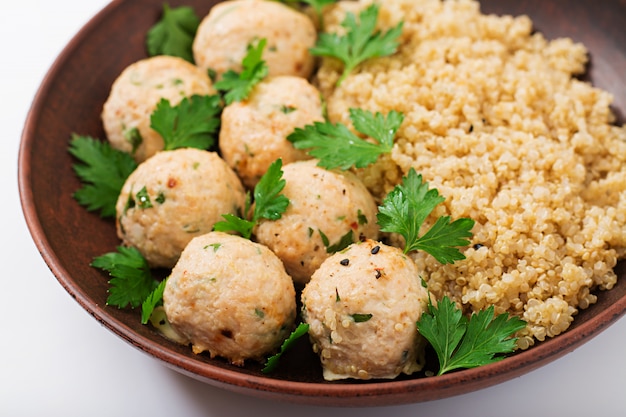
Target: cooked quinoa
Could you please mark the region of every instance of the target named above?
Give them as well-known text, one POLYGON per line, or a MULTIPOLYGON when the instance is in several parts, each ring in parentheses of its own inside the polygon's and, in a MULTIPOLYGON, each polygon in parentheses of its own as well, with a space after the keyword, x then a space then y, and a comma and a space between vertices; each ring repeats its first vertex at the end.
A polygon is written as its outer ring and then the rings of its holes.
MULTIPOLYGON (((626 126, 617 126, 610 107, 612 96, 575 77, 585 72, 588 55, 584 46, 569 39, 548 40, 534 31, 529 17, 482 15, 478 1, 386 0, 380 3, 379 26, 384 31, 404 20, 404 28, 398 53, 390 57, 370 60, 358 67, 339 87, 335 87, 343 66, 332 59, 324 59, 315 81, 326 99, 330 121, 349 124, 348 108, 355 107, 386 113, 393 109, 405 114, 392 154, 358 174, 379 202, 412 166, 447 199, 432 216, 470 217, 476 221, 472 243, 464 252, 466 259, 444 267, 423 251, 412 255, 436 297, 449 295, 468 313, 494 305, 497 313, 509 312, 529 322, 527 328, 519 333, 518 346, 522 349, 567 330, 578 310, 596 302, 595 291, 612 289, 617 279, 613 269, 618 259, 626 256, 626 126)), ((341 2, 325 11, 326 30, 337 31, 347 9, 356 13, 372 1, 341 2)))

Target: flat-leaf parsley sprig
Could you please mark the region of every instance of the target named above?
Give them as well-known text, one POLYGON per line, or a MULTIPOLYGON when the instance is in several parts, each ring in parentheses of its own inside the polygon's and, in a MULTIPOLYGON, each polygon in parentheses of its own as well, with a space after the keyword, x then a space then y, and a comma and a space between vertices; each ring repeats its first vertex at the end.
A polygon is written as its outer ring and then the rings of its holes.
POLYGON ((288 350, 294 345, 296 341, 308 333, 309 325, 305 323, 300 323, 294 331, 290 335, 282 344, 279 352, 272 356, 268 358, 264 367, 262 370, 263 373, 270 373, 275 370, 279 363, 280 359, 284 353, 288 350))
POLYGON ((164 141, 164 150, 172 150, 187 147, 202 149, 207 149, 214 145, 216 133, 220 125, 221 101, 219 95, 194 95, 181 100, 176 106, 172 106, 168 99, 161 99, 150 117, 150 127, 160 134, 164 141))
MULTIPOLYGON (((92 137, 72 134, 68 152, 77 159, 78 163, 73 164, 73 168, 83 186, 74 193, 74 198, 90 211, 99 211, 101 217, 114 217, 116 213, 116 203, 122 188, 127 178, 137 167, 137 162, 133 159, 132 154, 112 148, 109 142, 99 140, 92 137)), ((164 141, 164 150, 171 150, 184 147, 207 149, 214 145, 216 133, 220 124, 221 102, 219 95, 203 96, 195 95, 183 99, 177 106, 171 106, 168 100, 162 99, 157 105, 150 118, 152 128, 161 135, 164 141)), ((135 141, 134 146, 138 146, 142 140, 138 131, 134 129, 135 141)))
POLYGON ((360 13, 358 24, 354 14, 349 11, 341 24, 346 30, 346 34, 342 36, 334 33, 321 33, 316 44, 310 51, 312 55, 333 57, 339 59, 344 65, 343 73, 338 80, 337 85, 341 84, 357 65, 369 59, 391 55, 396 52, 399 45, 398 39, 402 32, 403 22, 384 33, 375 30, 379 11, 379 4, 373 3, 360 13))
POLYGON ((184 6, 175 8, 171 8, 164 2, 162 18, 147 32, 146 41, 146 48, 150 56, 163 55, 168 55, 182 58, 194 64, 192 49, 193 41, 200 23, 200 19, 191 7, 184 6))
POLYGON ((323 23, 322 16, 323 8, 326 6, 337 2, 337 0, 304 0, 300 1, 296 0, 281 0, 281 2, 290 5, 302 3, 309 5, 313 10, 320 24, 320 28, 323 29, 324 25, 323 23))
POLYGON ((215 231, 229 232, 233 231, 238 233, 245 238, 250 239, 254 227, 260 219, 276 220, 282 217, 289 203, 289 199, 281 193, 287 182, 283 179, 282 162, 282 158, 273 162, 254 188, 254 206, 251 218, 247 218, 250 206, 250 201, 249 192, 246 206, 243 212, 243 217, 239 217, 232 214, 223 214, 222 216, 225 220, 216 223, 214 226, 215 231))
POLYGON ((136 169, 137 164, 130 154, 111 147, 109 143, 98 140, 89 136, 82 136, 74 134, 71 139, 68 152, 80 162, 71 165, 83 184, 81 188, 75 192, 73 196, 79 203, 90 211, 99 211, 100 217, 114 217, 116 213, 116 203, 121 190, 127 178, 136 169))
POLYGON ((318 165, 328 169, 339 168, 346 171, 352 167, 363 168, 375 162, 380 155, 392 152, 394 137, 404 119, 403 113, 393 110, 385 116, 378 112, 374 114, 366 110, 350 108, 350 118, 356 130, 366 135, 376 142, 372 142, 362 139, 356 135, 346 126, 340 123, 335 124, 328 122, 315 122, 302 128, 297 128, 286 138, 298 149, 309 149, 308 153, 319 160, 318 165))
POLYGON ((163 295, 167 281, 167 278, 161 281, 154 289, 144 300, 141 305, 142 308, 141 323, 146 325, 149 321, 155 308, 163 304, 163 295))
POLYGON ((494 318, 494 305, 472 314, 469 319, 457 308, 455 303, 445 296, 434 306, 429 297, 428 309, 421 316, 417 324, 419 333, 426 338, 437 354, 439 365, 438 376, 455 369, 472 368, 496 362, 504 358, 504 354, 514 352, 516 344, 515 333, 526 326, 526 322, 515 316, 510 317, 507 313, 500 314, 494 318))
POLYGON ((97 257, 93 259, 91 266, 107 271, 111 277, 110 282, 109 295, 106 301, 107 305, 112 305, 122 309, 128 306, 134 308, 140 306, 151 294, 159 285, 159 282, 153 278, 150 268, 146 260, 136 248, 130 247, 118 246, 116 252, 111 252, 97 257))
POLYGON ((242 101, 246 99, 254 87, 268 75, 269 69, 266 63, 262 58, 263 52, 267 42, 266 38, 262 38, 255 43, 248 45, 247 53, 242 62, 243 69, 241 73, 231 70, 224 73, 221 80, 217 81, 214 85, 217 90, 224 92, 224 99, 227 105, 238 101, 242 101))
POLYGON ((429 189, 428 183, 422 181, 422 176, 417 174, 412 167, 407 176, 403 178, 402 183, 398 185, 385 197, 377 215, 378 223, 382 232, 398 233, 405 238, 404 254, 416 250, 423 250, 430 254, 443 264, 449 263, 466 258, 457 248, 469 245, 471 236, 471 230, 474 225, 474 220, 467 218, 460 218, 451 223, 449 216, 440 216, 425 234, 419 235, 423 223, 437 205, 445 200, 436 189, 429 189))

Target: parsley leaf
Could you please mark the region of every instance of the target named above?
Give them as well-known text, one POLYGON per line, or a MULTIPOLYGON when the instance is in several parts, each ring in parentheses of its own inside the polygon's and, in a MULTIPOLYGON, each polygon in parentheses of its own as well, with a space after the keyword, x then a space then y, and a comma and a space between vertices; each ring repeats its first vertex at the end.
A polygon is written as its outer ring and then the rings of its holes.
POLYGON ((384 199, 377 215, 378 222, 381 231, 386 232, 398 233, 404 237, 405 241, 404 253, 416 250, 425 250, 443 264, 452 263, 457 260, 465 259, 464 255, 459 251, 457 247, 468 245, 474 221, 468 218, 462 218, 450 223, 450 216, 440 217, 430 229, 420 237, 419 232, 424 221, 437 205, 445 200, 436 189, 429 189, 428 183, 422 182, 422 178, 412 167, 407 176, 403 178, 403 182, 395 187, 384 199))
POLYGON ((141 307, 142 307, 141 323, 146 324, 148 323, 153 312, 156 307, 162 304, 163 299, 163 295, 165 288, 167 280, 165 278, 146 298, 142 303, 141 307))
POLYGON ((285 3, 290 5, 299 3, 303 3, 311 6, 317 16, 321 19, 323 8, 327 5, 332 4, 337 2, 337 0, 304 0, 300 1, 296 0, 281 0, 281 2, 285 3))
POLYGON ((124 137, 132 147, 131 151, 131 155, 135 154, 138 148, 142 144, 143 140, 140 132, 137 127, 132 127, 124 133, 124 137))
POLYGON ((302 4, 303 3, 307 4, 312 7, 315 12, 320 17, 322 13, 322 9, 327 5, 332 4, 337 2, 337 0, 302 0, 302 4))
MULTIPOLYGON (((281 194, 285 186, 286 182, 282 177, 283 173, 282 168, 282 159, 278 159, 273 162, 254 188, 254 207, 251 219, 246 219, 230 214, 223 214, 224 221, 217 222, 214 226, 214 230, 223 232, 234 231, 239 233, 245 238, 250 239, 254 227, 260 219, 276 220, 280 218, 287 208, 289 202, 288 198, 281 194)), ((244 216, 246 216, 248 209, 244 210, 244 216)))
POLYGON ((375 29, 380 5, 374 3, 359 13, 359 23, 357 23, 355 15, 349 11, 341 24, 346 30, 346 34, 342 36, 332 33, 321 33, 317 43, 310 51, 312 55, 334 57, 343 62, 344 70, 337 83, 339 86, 355 67, 368 59, 373 58, 387 56, 395 53, 399 44, 398 39, 402 31, 403 22, 383 34, 375 29))
POLYGON ((395 135, 397 131, 400 127, 404 119, 404 114, 393 110, 388 113, 386 117, 379 112, 375 114, 365 110, 356 108, 349 109, 351 119, 356 130, 376 140, 380 144, 381 152, 386 153, 391 152, 395 135))
POLYGON ((340 168, 346 170, 352 167, 363 168, 375 162, 381 154, 390 153, 393 146, 393 139, 404 119, 403 114, 392 110, 386 117, 378 112, 374 114, 365 110, 351 108, 350 117, 356 130, 374 139, 378 143, 374 143, 360 138, 353 133, 344 125, 340 123, 334 124, 327 122, 315 122, 311 125, 307 125, 303 128, 297 128, 286 138, 298 149, 310 149, 308 153, 319 160, 318 165, 328 169, 340 168))
POLYGON ((279 193, 284 189, 286 182, 282 177, 283 173, 282 168, 282 159, 279 159, 272 163, 266 172, 261 178, 254 189, 254 201, 255 203, 252 222, 256 222, 261 219, 276 220, 280 218, 287 208, 289 202, 288 198, 279 193))
POLYGON ((147 51, 150 56, 163 55, 168 55, 180 57, 194 64, 194 60, 192 50, 192 46, 200 21, 194 10, 190 7, 185 6, 176 8, 170 8, 167 4, 163 4, 163 13, 160 21, 147 31, 146 44, 147 51))
POLYGON ((215 140, 214 136, 220 124, 220 114, 221 108, 219 95, 202 96, 194 95, 184 98, 177 106, 172 107, 168 99, 163 99, 158 103, 150 118, 150 127, 159 133, 164 141, 164 150, 172 150, 187 147, 202 149, 208 149, 214 144, 215 140))
POLYGON ((214 85, 216 89, 225 93, 224 98, 227 105, 237 101, 242 101, 246 99, 254 87, 268 75, 269 69, 266 63, 262 58, 263 51, 267 42, 266 38, 262 38, 255 44, 248 45, 247 53, 242 62, 243 71, 240 73, 230 70, 223 74, 221 80, 217 81, 214 85))
POLYGON ((232 214, 222 214, 222 218, 225 219, 214 224, 213 230, 223 232, 229 232, 233 231, 238 233, 245 238, 250 239, 255 224, 254 222, 237 216, 232 214))
POLYGON ((355 322, 358 323, 366 322, 370 320, 373 316, 371 313, 356 313, 350 315, 355 322))
POLYGON ((115 207, 121 190, 128 177, 138 165, 128 153, 113 149, 108 142, 103 142, 88 136, 81 136, 73 134, 68 151, 80 162, 73 165, 73 169, 83 184, 81 188, 74 193, 73 197, 90 211, 100 211, 100 217, 113 217, 117 214, 115 207))
POLYGON ((325 233, 318 229, 318 233, 320 234, 322 241, 326 249, 326 253, 332 254, 344 250, 354 242, 354 235, 353 230, 349 230, 346 234, 340 237, 339 241, 333 244, 330 243, 329 239, 325 233))
POLYGON ((307 333, 309 329, 309 325, 305 323, 300 323, 294 331, 290 335, 282 344, 279 352, 276 354, 268 358, 264 367, 262 370, 263 373, 269 373, 276 369, 277 366, 281 357, 287 350, 291 348, 296 341, 307 333))
POLYGON ((111 252, 93 259, 91 266, 107 271, 112 278, 108 281, 111 286, 109 290, 109 295, 106 301, 107 305, 113 305, 119 308, 123 308, 129 305, 134 308, 142 304, 144 301, 158 285, 158 282, 152 277, 149 266, 146 260, 136 248, 119 246, 116 252, 111 252))
POLYGON ((508 313, 501 314, 494 318, 494 307, 474 313, 468 320, 448 297, 444 296, 435 306, 429 301, 428 310, 422 314, 417 324, 419 333, 426 338, 434 349, 438 357, 440 367, 437 375, 461 368, 472 368, 495 362, 503 359, 503 354, 512 352, 515 348, 516 339, 511 336, 526 326, 526 322, 516 317, 509 318, 508 313))

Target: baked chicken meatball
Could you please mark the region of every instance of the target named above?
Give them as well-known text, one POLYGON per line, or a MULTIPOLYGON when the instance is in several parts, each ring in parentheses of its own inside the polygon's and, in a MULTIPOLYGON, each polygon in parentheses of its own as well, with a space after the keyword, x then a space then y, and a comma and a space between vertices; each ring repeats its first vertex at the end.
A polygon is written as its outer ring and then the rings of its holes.
POLYGON ((392 379, 402 373, 409 374, 420 370, 423 364, 423 350, 425 343, 418 333, 416 323, 428 304, 428 291, 421 285, 420 272, 414 262, 399 249, 370 240, 351 245, 346 251, 333 255, 324 261, 302 292, 303 318, 309 325, 309 335, 323 367, 323 375, 326 380, 333 380, 349 378, 362 379, 392 379))
POLYGON ((184 98, 196 95, 211 95, 216 93, 208 74, 194 65, 180 58, 169 56, 156 56, 138 61, 127 67, 114 82, 109 95, 104 105, 101 116, 106 136, 112 147, 132 154, 137 162, 142 162, 164 148, 163 138, 150 127, 150 116, 161 99, 167 99, 173 107, 184 98))
POLYGON ((267 63, 270 76, 283 75, 292 75, 309 78, 314 68, 314 59, 308 50, 315 45, 317 37, 315 26, 309 17, 279 2, 266 0, 233 0, 217 3, 199 25, 192 47, 195 63, 205 71, 212 70, 219 77, 229 70, 241 72, 241 62, 246 55, 248 46, 255 41, 264 38, 268 41, 263 53, 263 58, 267 63))
POLYGON ((243 365, 246 359, 262 360, 264 356, 273 351, 287 338, 292 329, 296 315, 295 289, 280 260, 266 247, 241 237, 219 232, 212 232, 193 239, 185 249, 167 281, 163 296, 164 307, 168 320, 177 333, 189 340, 195 353, 208 351, 211 357, 222 357, 236 365, 243 365))
POLYGON ((117 233, 125 245, 137 248, 152 267, 172 268, 188 242, 194 237, 211 231, 215 223, 222 220, 221 214, 237 214, 245 205, 245 192, 241 182, 233 171, 216 153, 197 149, 188 148, 169 151, 161 151, 144 162, 128 177, 122 189, 116 205, 116 215, 117 233))
POLYGON ((332 252, 332 247, 337 245, 346 235, 352 234, 352 241, 356 241, 363 237, 377 239, 379 230, 376 220, 377 206, 372 196, 361 182, 352 173, 325 169, 316 165, 318 160, 310 160, 291 163, 283 167, 283 177, 286 183, 283 193, 291 202, 279 220, 262 220, 255 229, 256 239, 270 248, 283 262, 287 271, 297 284, 306 284, 313 273, 332 252))
POLYGON ((235 102, 225 107, 222 114, 219 144, 222 157, 238 174, 246 186, 252 188, 275 160, 282 158, 284 165, 299 160, 308 159, 307 152, 297 149, 286 138, 297 127, 301 128, 316 121, 324 121, 320 92, 304 78, 292 76, 278 76, 266 79, 257 85, 245 101, 235 102))

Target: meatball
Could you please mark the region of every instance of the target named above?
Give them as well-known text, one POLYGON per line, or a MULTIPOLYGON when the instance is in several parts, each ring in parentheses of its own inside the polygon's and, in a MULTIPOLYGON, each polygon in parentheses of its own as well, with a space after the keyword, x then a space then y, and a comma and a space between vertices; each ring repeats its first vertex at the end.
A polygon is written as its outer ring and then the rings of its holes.
POLYGON ((221 214, 237 214, 245 205, 245 194, 243 186, 234 172, 216 153, 202 150, 189 148, 170 151, 162 151, 140 164, 125 182, 116 205, 117 222, 117 233, 125 245, 134 246, 141 252, 151 266, 171 268, 176 262, 187 243, 194 237, 211 231, 216 222, 222 220, 221 214))
POLYGON ((242 71, 241 62, 246 55, 248 46, 254 41, 263 38, 268 39, 263 56, 269 68, 269 75, 292 75, 308 78, 313 71, 314 59, 308 50, 315 45, 317 36, 315 27, 311 19, 304 14, 278 2, 262 0, 234 0, 216 4, 202 21, 198 29, 192 48, 196 64, 205 70, 213 70, 218 77, 229 70, 242 71))
POLYGON ((184 98, 194 95, 211 95, 216 93, 208 74, 194 65, 180 58, 169 56, 157 56, 138 61, 127 67, 113 83, 110 94, 104 105, 101 117, 106 135, 112 147, 132 154, 137 162, 141 162, 164 148, 163 138, 150 127, 150 116, 161 99, 167 99, 173 107, 184 98))
POLYGON ((236 365, 243 365, 245 359, 261 359, 281 345, 292 329, 296 315, 295 289, 280 260, 266 247, 241 237, 219 232, 212 232, 193 239, 184 250, 166 283, 163 298, 166 315, 173 328, 189 340, 195 353, 208 351, 212 357, 221 356, 236 365))
POLYGON ((234 168, 246 186, 252 188, 275 160, 282 157, 284 165, 298 160, 308 159, 306 152, 296 149, 286 138, 297 127, 303 127, 316 121, 324 121, 320 92, 305 79, 293 76, 270 77, 257 85, 246 101, 232 103, 223 109, 219 143, 221 154, 230 166, 234 168))
POLYGON ((376 221, 377 206, 373 198, 363 184, 351 172, 330 171, 316 165, 316 160, 294 162, 283 167, 286 184, 283 193, 291 202, 279 220, 262 220, 255 229, 256 239, 274 251, 283 262, 287 271, 297 284, 306 284, 314 272, 330 254, 334 246, 351 233, 354 242, 362 237, 377 239, 379 230, 376 221))
POLYGON ((364 379, 378 378, 393 379, 401 373, 410 374, 420 370, 423 364, 424 339, 418 334, 416 323, 429 302, 427 290, 421 285, 420 272, 415 263, 400 250, 371 240, 350 245, 347 250, 329 257, 314 274, 302 292, 303 318, 309 325, 309 335, 312 341, 314 351, 319 354, 325 380, 334 380, 347 378, 364 379))

